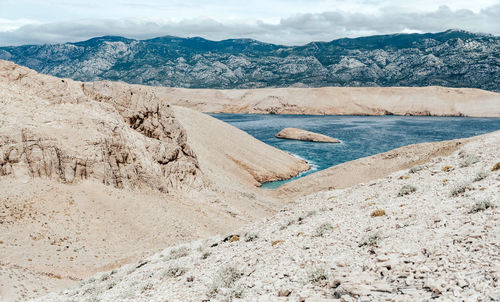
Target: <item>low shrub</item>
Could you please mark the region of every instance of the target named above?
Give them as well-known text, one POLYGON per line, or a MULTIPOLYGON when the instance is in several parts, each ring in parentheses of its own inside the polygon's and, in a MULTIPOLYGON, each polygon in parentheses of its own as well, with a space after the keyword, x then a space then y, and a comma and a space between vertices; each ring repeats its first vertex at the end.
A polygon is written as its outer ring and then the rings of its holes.
POLYGON ((494 205, 491 201, 487 200, 482 200, 474 203, 471 208, 470 213, 475 213, 479 212, 484 211, 487 209, 495 207, 494 206, 494 205))
POLYGON ((462 157, 462 160, 460 164, 460 167, 468 167, 480 161, 480 157, 474 155, 468 154, 467 154, 462 157))
POLYGON ((359 247, 368 246, 376 246, 380 241, 381 237, 379 232, 373 232, 364 236, 359 243, 359 247))
POLYGON ((323 223, 315 230, 314 237, 321 237, 325 235, 325 234, 333 229, 333 226, 329 223, 323 223))
POLYGON ((323 267, 315 266, 317 267, 312 268, 308 273, 309 281, 313 283, 320 284, 326 284, 329 278, 329 275, 327 270, 323 267))
POLYGON ((258 238, 258 234, 256 233, 246 233, 244 236, 245 243, 246 242, 250 242, 256 240, 258 238))
POLYGON ((164 271, 162 275, 164 276, 162 277, 177 277, 181 276, 186 273, 187 270, 183 267, 180 266, 176 264, 172 265, 166 269, 164 271))
POLYGON ((416 191, 418 189, 415 186, 407 184, 408 185, 405 185, 399 190, 398 195, 400 197, 406 195, 408 195, 416 191))
POLYGON ((480 181, 486 178, 489 174, 487 171, 479 171, 481 172, 477 172, 473 180, 475 182, 480 181))
POLYGON ((228 265, 221 268, 217 273, 213 280, 212 284, 210 288, 209 295, 213 296, 217 294, 221 288, 230 288, 240 279, 243 274, 236 266, 232 265, 228 265))
POLYGON ((171 250, 170 252, 169 259, 176 259, 184 257, 188 255, 189 255, 190 249, 186 247, 179 247, 179 248, 171 250))
POLYGON ((414 167, 410 168, 409 173, 415 173, 424 169, 425 169, 425 166, 421 165, 415 165, 417 166, 412 166, 414 167))
POLYGON ((468 190, 472 189, 472 188, 469 183, 461 183, 454 186, 451 191, 450 194, 451 197, 456 197, 464 193, 468 190))

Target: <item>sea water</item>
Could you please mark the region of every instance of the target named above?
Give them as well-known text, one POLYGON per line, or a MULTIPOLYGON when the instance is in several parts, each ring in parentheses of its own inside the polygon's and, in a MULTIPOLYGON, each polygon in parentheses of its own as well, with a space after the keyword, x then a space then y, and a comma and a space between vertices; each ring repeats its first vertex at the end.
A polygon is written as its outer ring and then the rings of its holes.
MULTIPOLYGON (((249 114, 211 114, 211 115, 244 131, 267 144, 288 152, 307 161, 313 167, 308 171, 302 173, 293 179, 345 162, 387 151, 396 148, 416 143, 440 141, 473 136, 500 130, 500 118, 440 117, 404 116, 321 116, 299 115, 271 115, 249 114), (338 139, 342 142, 338 144, 307 142, 275 138, 275 134, 286 127, 299 128, 327 135, 338 139)), ((292 179, 281 181, 277 181, 263 184, 262 188, 276 188, 292 179)))

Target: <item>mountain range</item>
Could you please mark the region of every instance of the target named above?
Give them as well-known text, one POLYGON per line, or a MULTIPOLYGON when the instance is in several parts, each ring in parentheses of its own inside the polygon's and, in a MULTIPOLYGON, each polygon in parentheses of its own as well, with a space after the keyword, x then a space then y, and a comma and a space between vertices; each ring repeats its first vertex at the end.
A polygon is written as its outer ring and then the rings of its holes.
POLYGON ((265 43, 249 39, 232 39, 220 41, 212 41, 197 37, 183 38, 168 36, 145 40, 139 40, 113 36, 100 37, 81 42, 72 43, 0 47, 0 59, 9 60, 42 73, 83 81, 110 80, 138 84, 175 87, 229 89, 238 88, 288 87, 361 86, 437 86, 477 88, 500 92, 500 37, 457 30, 450 30, 440 33, 383 35, 354 38, 346 38, 325 42, 314 42, 301 46, 287 46, 265 43))

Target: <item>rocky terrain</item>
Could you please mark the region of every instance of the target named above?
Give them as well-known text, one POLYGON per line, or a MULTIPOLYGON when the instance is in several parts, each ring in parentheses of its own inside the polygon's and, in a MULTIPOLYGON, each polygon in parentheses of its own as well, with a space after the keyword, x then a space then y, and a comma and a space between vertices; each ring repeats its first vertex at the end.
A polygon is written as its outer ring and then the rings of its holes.
POLYGON ((40 298, 35 301, 97 300, 102 301, 227 301, 233 300, 256 301, 322 301, 327 298, 342 301, 419 301, 435 299, 439 301, 496 301, 500 300, 498 267, 500 262, 499 253, 500 231, 498 202, 500 187, 500 167, 499 156, 500 132, 496 131, 469 142, 448 156, 435 158, 426 163, 393 173, 387 177, 343 189, 330 190, 312 194, 297 200, 272 217, 220 236, 172 247, 138 262, 100 274, 81 282, 79 286, 40 298))
MULTIPOLYGON (((498 300, 498 250, 499 132, 469 139, 413 145, 348 163, 296 180, 273 192, 258 189, 259 183, 291 177, 309 168, 305 162, 259 141, 245 133, 205 114, 189 109, 189 100, 180 107, 172 105, 203 94, 199 91, 134 85, 106 81, 86 83, 44 75, 7 61, 0 61, 0 256, 0 301, 22 301, 34 298, 44 301, 108 301, 221 300, 242 299, 285 300, 312 299, 316 296, 367 300, 391 298, 398 300, 440 298, 444 300, 498 300)), ((479 90, 431 88, 443 92, 429 102, 401 103, 413 110, 432 104, 434 112, 460 111, 481 116, 498 110, 498 94, 479 90)), ((381 111, 377 102, 369 106, 357 100, 347 104, 344 112, 356 107, 366 111, 381 111)), ((254 100, 269 91, 232 91, 224 91, 231 96, 243 94, 254 100)), ((404 88, 372 88, 401 99, 404 88)), ((362 99, 374 93, 354 88, 350 93, 362 99)), ((332 93, 322 89, 309 91, 312 96, 332 93)), ((229 102, 220 91, 209 90, 224 102, 229 102)), ((295 90, 279 89, 281 93, 300 96, 295 90)), ((214 95, 208 94, 200 106, 211 102, 214 95)))
POLYGON ((120 37, 101 37, 81 42, 50 45, 31 45, 0 48, 0 59, 9 60, 43 73, 82 81, 117 80, 129 83, 173 87, 227 89, 231 88, 352 86, 437 86, 479 88, 494 91, 500 91, 500 37, 455 30, 439 33, 415 34, 399 34, 334 40, 329 42, 314 42, 301 46, 286 46, 263 43, 255 40, 241 39, 211 41, 200 38, 180 38, 167 36, 148 40, 137 40, 120 37))
POLYGON ((325 135, 301 129, 293 128, 284 128, 275 135, 275 137, 285 139, 291 139, 296 140, 316 142, 333 143, 340 143, 340 140, 325 135))
POLYGON ((106 83, 84 83, 43 75, 6 61, 0 61, 0 188, 0 301, 21 300, 72 284, 99 271, 116 267, 142 258, 167 246, 227 231, 273 213, 283 204, 273 197, 261 194, 257 187, 260 182, 288 178, 310 168, 303 161, 259 141, 244 132, 203 114, 173 107, 156 97, 154 92, 141 87, 111 86, 106 83), (218 142, 218 149, 205 143, 206 132, 224 134, 224 142, 218 142), (217 166, 211 158, 218 158, 217 166), (245 146, 246 154, 239 151, 245 146))

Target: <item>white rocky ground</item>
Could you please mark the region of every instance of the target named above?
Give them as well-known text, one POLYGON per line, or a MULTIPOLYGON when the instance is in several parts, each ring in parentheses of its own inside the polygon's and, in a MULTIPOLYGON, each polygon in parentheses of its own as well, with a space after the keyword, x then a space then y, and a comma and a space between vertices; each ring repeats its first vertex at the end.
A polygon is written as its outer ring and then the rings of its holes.
POLYGON ((230 234, 167 249, 144 260, 94 277, 83 282, 77 287, 43 297, 37 301, 198 301, 204 300, 217 301, 240 299, 248 301, 299 300, 316 301, 327 298, 348 301, 419 301, 434 298, 443 301, 499 301, 500 235, 499 220, 500 170, 490 171, 500 158, 500 130, 465 145, 458 151, 447 157, 437 158, 424 165, 397 172, 385 178, 344 189, 318 193, 299 199, 276 215, 230 234))

